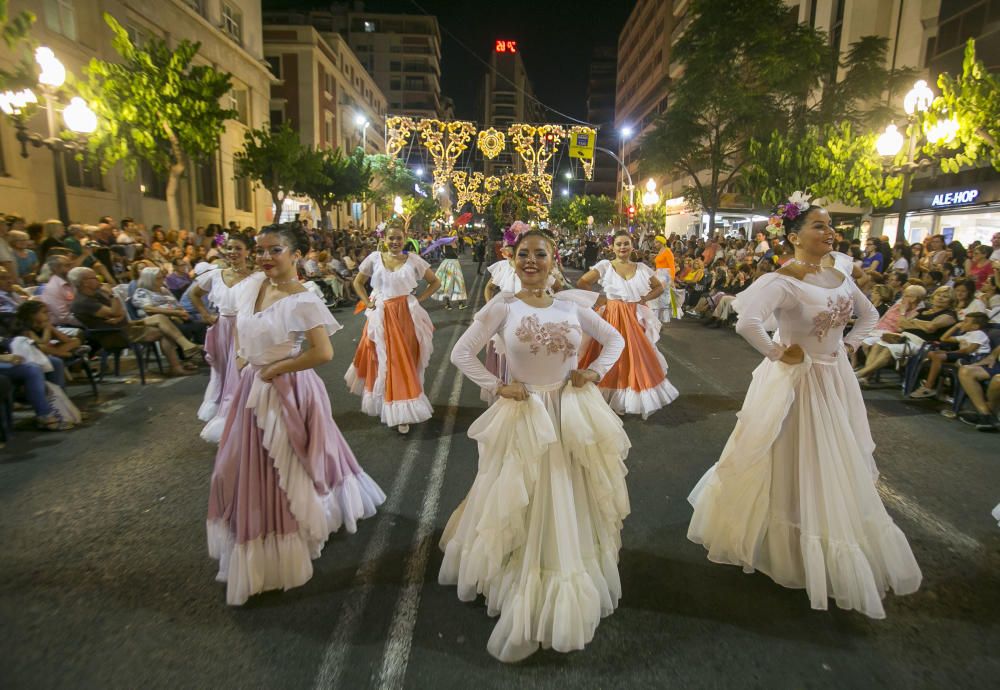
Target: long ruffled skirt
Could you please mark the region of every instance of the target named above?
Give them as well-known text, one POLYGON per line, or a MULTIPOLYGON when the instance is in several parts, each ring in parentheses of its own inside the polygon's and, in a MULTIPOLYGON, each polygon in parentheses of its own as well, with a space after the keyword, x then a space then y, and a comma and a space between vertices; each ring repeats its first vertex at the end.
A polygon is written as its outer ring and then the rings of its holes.
POLYGON ((592 639, 601 618, 615 611, 621 592, 617 563, 623 519, 630 513, 624 464, 630 445, 619 418, 613 414, 594 386, 575 388, 570 384, 528 388, 532 394, 524 403, 501 398, 470 426, 469 436, 479 442, 479 470, 471 490, 449 519, 439 546, 445 553, 438 580, 442 585, 457 585, 459 600, 472 601, 480 594, 485 595, 489 616, 500 616, 488 643, 488 651, 501 661, 512 662, 526 658, 541 646, 563 652, 582 649, 592 639))
POLYGON ((813 608, 826 610, 831 596, 842 609, 855 609, 872 618, 884 618, 882 598, 890 587, 897 595, 917 591, 922 576, 905 536, 887 513, 876 490, 877 473, 872 456, 874 448, 861 393, 845 353, 835 355, 815 356, 796 366, 765 360, 756 370, 736 426, 717 464, 704 475, 688 498, 695 508, 687 538, 706 547, 711 561, 742 566, 747 573, 759 569, 785 588, 805 588, 813 608))
POLYGON ((259 378, 257 369, 248 365, 240 372, 236 394, 221 439, 210 488, 207 528, 209 554, 219 561, 218 581, 227 582, 227 603, 240 606, 253 594, 274 589, 286 590, 304 584, 312 577, 312 559, 318 558, 329 535, 342 527, 354 534, 359 519, 373 516, 386 497, 376 483, 363 471, 332 418, 329 399, 321 379, 312 369, 281 375, 268 384, 259 378))
POLYGON ((433 414, 433 409, 424 392, 423 383, 425 370, 432 352, 433 326, 427 313, 412 294, 377 302, 377 308, 366 312, 367 320, 351 366, 344 377, 350 391, 362 397, 362 411, 371 416, 379 416, 382 422, 391 427, 418 423, 428 420, 433 414))
POLYGON ((468 297, 465 282, 460 263, 457 259, 446 259, 441 262, 436 272, 436 277, 441 281, 441 285, 432 297, 437 300, 467 301, 468 297))
POLYGON ((219 443, 232 400, 238 386, 239 372, 236 365, 235 344, 235 316, 220 315, 216 323, 207 330, 205 340, 205 358, 210 366, 210 380, 201 406, 198 413, 199 419, 207 422, 200 434, 201 438, 212 443, 219 443))
MULTIPOLYGON (((622 335, 626 343, 625 350, 620 358, 599 383, 598 387, 614 411, 620 414, 641 414, 644 419, 676 399, 679 393, 667 378, 667 363, 655 344, 659 338, 660 325, 649 308, 638 304, 609 299, 603 308, 602 317, 622 335)), ((579 360, 580 369, 585 369, 599 356, 602 348, 599 342, 590 340, 579 360)))

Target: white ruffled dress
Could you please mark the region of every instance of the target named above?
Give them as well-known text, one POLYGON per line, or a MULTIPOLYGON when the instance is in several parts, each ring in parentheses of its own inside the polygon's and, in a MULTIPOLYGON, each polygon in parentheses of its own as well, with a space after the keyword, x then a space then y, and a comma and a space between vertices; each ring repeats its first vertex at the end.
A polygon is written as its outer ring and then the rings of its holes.
POLYGON ((852 372, 844 344, 858 345, 877 322, 878 313, 852 280, 830 267, 800 280, 776 272, 763 276, 739 297, 741 307, 737 331, 767 358, 756 370, 734 430, 718 462, 702 478, 688 498, 694 509, 688 538, 705 546, 711 561, 742 566, 747 573, 759 569, 785 588, 805 588, 813 608, 826 610, 831 596, 840 608, 853 609, 873 618, 885 617, 882 598, 890 587, 897 595, 917 591, 922 576, 905 536, 884 509, 876 487, 878 474, 873 458, 874 445, 860 388, 852 372), (787 345, 800 344, 807 356, 800 365, 788 365, 779 361, 787 345), (772 313, 778 319, 779 341, 770 339, 762 325, 772 313), (846 339, 842 332, 854 312, 859 317, 846 339))
POLYGON ((479 442, 479 470, 471 490, 449 519, 440 544, 444 554, 438 582, 458 587, 458 597, 465 602, 484 594, 490 616, 500 615, 487 646, 491 655, 511 663, 526 658, 541 646, 563 652, 581 649, 592 639, 600 619, 616 609, 621 589, 617 566, 621 526, 630 509, 623 464, 631 445, 620 422, 592 383, 576 389, 567 379, 575 366, 584 333, 603 343, 602 355, 589 367, 602 376, 613 365, 625 346, 622 337, 592 311, 570 300, 557 298, 549 308, 534 308, 508 293, 500 293, 483 308, 453 350, 451 359, 474 383, 494 393, 503 382, 482 365, 476 355, 495 334, 504 340, 512 380, 524 383, 531 395, 525 402, 501 398, 469 428, 469 436, 479 442))

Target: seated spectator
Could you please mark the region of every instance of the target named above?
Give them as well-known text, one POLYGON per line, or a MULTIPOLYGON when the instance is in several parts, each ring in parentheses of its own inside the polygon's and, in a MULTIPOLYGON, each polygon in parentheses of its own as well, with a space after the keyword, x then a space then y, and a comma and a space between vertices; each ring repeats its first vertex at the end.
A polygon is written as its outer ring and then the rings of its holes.
POLYGON ((62 240, 66 235, 66 231, 61 221, 57 220, 50 220, 45 222, 44 227, 44 238, 38 248, 39 260, 45 262, 50 251, 57 248, 62 249, 68 249, 62 240))
POLYGON ((200 339, 204 334, 205 328, 204 324, 192 322, 190 316, 177 299, 164 285, 164 275, 161 269, 151 267, 142 269, 137 284, 137 288, 130 299, 140 318, 145 318, 150 315, 162 315, 169 318, 184 335, 188 338, 200 339))
POLYGON ((736 299, 737 295, 747 288, 752 282, 750 266, 744 265, 739 265, 736 270, 735 274, 728 283, 725 288, 711 316, 705 323, 710 327, 719 327, 729 321, 730 317, 735 316, 735 311, 732 306, 736 299))
POLYGON ((979 312, 972 312, 940 337, 940 349, 928 353, 928 358, 931 363, 927 378, 920 387, 910 393, 910 397, 918 399, 936 396, 936 383, 945 362, 967 363, 982 358, 990 352, 990 340, 985 330, 989 322, 986 314, 979 312))
POLYGON ((975 281, 975 289, 980 290, 987 280, 993 276, 995 268, 989 258, 992 252, 992 248, 984 245, 978 245, 972 252, 971 258, 966 262, 965 271, 967 277, 975 281))
POLYGON ((0 354, 0 375, 10 379, 13 384, 23 386, 26 397, 35 414, 35 422, 40 429, 52 431, 61 431, 71 429, 75 425, 72 421, 63 418, 52 403, 46 385, 46 374, 38 364, 26 362, 23 357, 12 354, 0 354))
POLYGON ((963 319, 967 314, 978 312, 986 313, 987 309, 986 305, 976 297, 976 288, 973 280, 969 279, 961 279, 956 281, 954 287, 956 298, 956 310, 959 320, 963 319))
POLYGON ((191 269, 183 259, 174 259, 172 263, 172 270, 164 279, 164 285, 178 300, 180 297, 191 284, 192 280, 189 274, 191 269))
POLYGON ((900 318, 897 323, 900 333, 885 333, 869 352, 865 365, 855 373, 862 384, 867 385, 867 377, 896 360, 902 359, 919 349, 925 342, 937 340, 957 322, 954 291, 947 287, 940 287, 932 296, 930 306, 918 312, 914 318, 900 318))
POLYGON ((87 354, 81 351, 82 343, 79 339, 70 337, 53 328, 49 320, 48 311, 44 304, 38 301, 31 300, 22 304, 17 311, 13 329, 15 336, 11 341, 10 348, 12 353, 40 366, 45 374, 47 380, 61 388, 65 388, 65 368, 63 360, 77 353, 87 354))
POLYGON ((13 230, 8 233, 7 239, 13 252, 19 278, 22 285, 34 285, 39 267, 39 263, 36 253, 30 246, 30 239, 28 233, 21 231, 13 230))
MULTIPOLYGON (((878 343, 885 333, 900 333, 899 322, 905 318, 912 318, 917 315, 927 291, 920 285, 908 285, 903 290, 901 299, 888 308, 876 325, 871 334, 862 341, 861 351, 866 354, 872 346, 878 343)), ((857 366, 856 359, 859 353, 855 352, 855 366, 857 366)))
POLYGON ((963 422, 974 426, 979 430, 992 431, 999 427, 1000 403, 1000 346, 992 350, 985 358, 973 364, 960 367, 958 375, 960 385, 973 406, 975 410, 959 412, 957 416, 963 422), (984 395, 983 382, 989 382, 984 395))
POLYGON ((21 287, 15 284, 13 277, 9 271, 0 265, 0 313, 13 314, 23 301, 27 300, 27 295, 21 287))
POLYGON ((95 339, 103 348, 123 348, 131 342, 160 342, 162 349, 170 364, 170 375, 175 376, 185 375, 194 369, 181 365, 175 348, 180 347, 186 356, 191 356, 199 352, 201 348, 186 338, 166 315, 157 314, 133 323, 136 328, 130 328, 124 306, 112 293, 109 285, 102 286, 93 270, 78 266, 70 271, 68 276, 77 293, 71 308, 74 315, 85 327, 105 331, 96 334, 95 339))
POLYGON ((874 238, 869 237, 866 241, 864 255, 861 267, 863 271, 870 273, 880 273, 884 270, 885 262, 883 255, 880 250, 880 243, 874 238))

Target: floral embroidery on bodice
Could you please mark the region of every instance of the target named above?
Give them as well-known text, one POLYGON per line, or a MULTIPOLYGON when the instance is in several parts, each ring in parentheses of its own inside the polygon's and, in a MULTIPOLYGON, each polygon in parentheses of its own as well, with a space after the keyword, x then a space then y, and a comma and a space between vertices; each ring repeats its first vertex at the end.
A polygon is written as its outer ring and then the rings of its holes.
POLYGON ((531 353, 536 354, 544 348, 548 354, 555 354, 562 353, 563 361, 577 355, 577 349, 570 337, 574 333, 580 331, 580 326, 563 321, 541 323, 537 315, 528 315, 521 318, 520 324, 515 331, 515 336, 522 342, 528 344, 531 353))
POLYGON ((827 309, 816 314, 813 319, 813 328, 810 334, 816 337, 818 341, 822 342, 824 338, 831 330, 846 327, 853 313, 853 303, 849 296, 842 294, 835 299, 831 297, 827 297, 827 309))

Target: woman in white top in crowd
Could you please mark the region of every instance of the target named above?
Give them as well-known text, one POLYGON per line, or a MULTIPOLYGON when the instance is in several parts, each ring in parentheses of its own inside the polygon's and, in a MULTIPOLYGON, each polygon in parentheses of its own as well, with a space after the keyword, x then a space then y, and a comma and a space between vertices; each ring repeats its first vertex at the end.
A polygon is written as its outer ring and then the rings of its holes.
POLYGON ((234 346, 236 307, 234 300, 234 288, 252 273, 248 263, 249 251, 254 247, 254 241, 251 237, 238 233, 230 233, 224 245, 224 255, 229 266, 213 268, 199 275, 190 293, 191 301, 204 323, 209 324, 205 339, 205 360, 211 367, 210 378, 197 417, 206 423, 201 433, 201 438, 216 444, 220 438, 239 377, 236 367, 234 346), (214 314, 205 306, 205 297, 219 313, 214 314))
POLYGON ((805 588, 813 608, 826 610, 831 596, 840 608, 853 609, 873 618, 884 618, 882 598, 890 587, 897 594, 910 594, 918 589, 922 576, 905 537, 885 510, 876 487, 878 474, 872 455, 874 446, 860 389, 847 360, 877 322, 877 313, 855 283, 838 270, 821 263, 833 244, 833 230, 828 212, 797 195, 780 209, 787 239, 795 248, 795 258, 777 271, 762 277, 739 296, 738 332, 766 358, 756 370, 734 430, 717 464, 703 476, 688 499, 695 508, 687 537, 707 548, 710 561, 742 566, 747 573, 758 569, 786 588, 805 588), (773 341, 761 325, 772 314, 777 317, 780 336, 773 341), (847 338, 843 330, 854 313, 859 317, 847 338))
MULTIPOLYGON (((589 289, 599 281, 607 301, 597 312, 624 337, 626 344, 624 353, 597 386, 616 413, 623 414, 639 414, 645 419, 678 397, 678 392, 667 378, 667 362, 657 348, 661 324, 648 305, 659 297, 665 288, 648 265, 631 261, 633 246, 631 234, 622 230, 613 237, 614 261, 601 260, 579 279, 578 288, 589 289)), ((579 365, 585 369, 601 352, 600 343, 590 342, 581 353, 579 365)))
POLYGON ((552 239, 536 230, 520 235, 515 248, 515 267, 523 289, 496 295, 478 314, 451 354, 452 362, 475 383, 500 397, 468 430, 479 446, 478 473, 470 491, 448 521, 440 544, 444 554, 438 582, 457 586, 459 599, 470 602, 483 593, 490 615, 500 615, 487 646, 490 653, 502 661, 515 663, 542 647, 564 652, 581 649, 592 639, 601 618, 615 611, 621 591, 617 565, 622 524, 629 511, 624 460, 631 445, 619 420, 593 385, 612 367, 624 349, 624 340, 609 324, 573 299, 548 294, 547 280, 555 259, 552 239), (476 356, 494 335, 505 341, 510 383, 489 372, 476 356), (602 343, 601 355, 586 369, 576 368, 584 334, 602 343))
POLYGON ((372 252, 360 265, 353 286, 366 309, 367 320, 351 366, 344 378, 352 393, 362 396, 362 411, 369 415, 378 416, 388 427, 397 427, 400 433, 408 433, 410 425, 431 419, 433 409, 423 389, 424 373, 432 352, 433 325, 427 313, 420 304, 436 292, 441 283, 428 263, 415 252, 403 253, 407 235, 400 227, 388 229, 386 236, 387 252, 372 252), (418 297, 412 294, 421 279, 428 285, 418 297), (370 278, 372 289, 371 295, 366 291, 365 284, 370 278))
POLYGON ((227 583, 227 604, 242 605, 251 595, 268 590, 303 586, 312 576, 312 560, 318 558, 329 535, 342 527, 354 534, 359 519, 371 517, 386 498, 380 488, 362 469, 334 421, 325 385, 314 369, 334 356, 330 336, 341 328, 322 301, 298 282, 296 265, 310 243, 299 223, 264 228, 257 239, 260 271, 236 285, 236 350, 239 379, 222 434, 211 480, 207 524, 209 554, 220 562, 216 580, 227 583))

